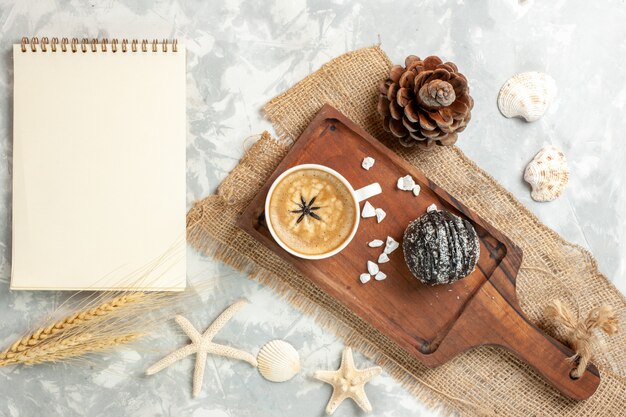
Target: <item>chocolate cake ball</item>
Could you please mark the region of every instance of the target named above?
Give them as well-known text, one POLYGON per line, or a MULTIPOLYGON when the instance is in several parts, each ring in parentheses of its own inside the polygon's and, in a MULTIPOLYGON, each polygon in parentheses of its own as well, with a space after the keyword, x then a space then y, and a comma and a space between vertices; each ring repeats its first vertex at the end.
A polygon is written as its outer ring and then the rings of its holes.
POLYGON ((474 269, 479 257, 480 250, 478 237, 474 228, 470 222, 446 211, 432 210, 410 223, 404 233, 403 244, 404 257, 409 269, 415 277, 425 284, 433 285, 453 283, 469 275, 474 269))

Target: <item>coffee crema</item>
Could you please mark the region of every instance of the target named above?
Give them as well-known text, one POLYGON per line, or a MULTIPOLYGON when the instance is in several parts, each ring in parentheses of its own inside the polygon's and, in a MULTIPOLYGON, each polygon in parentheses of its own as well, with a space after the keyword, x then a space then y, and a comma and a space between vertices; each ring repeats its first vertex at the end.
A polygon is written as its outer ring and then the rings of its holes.
POLYGON ((270 198, 269 207, 269 217, 275 233, 282 243, 294 251, 308 256, 326 254, 336 249, 348 239, 357 219, 357 215, 353 198, 350 190, 341 180, 332 174, 318 169, 303 168, 287 175, 276 185, 270 198))

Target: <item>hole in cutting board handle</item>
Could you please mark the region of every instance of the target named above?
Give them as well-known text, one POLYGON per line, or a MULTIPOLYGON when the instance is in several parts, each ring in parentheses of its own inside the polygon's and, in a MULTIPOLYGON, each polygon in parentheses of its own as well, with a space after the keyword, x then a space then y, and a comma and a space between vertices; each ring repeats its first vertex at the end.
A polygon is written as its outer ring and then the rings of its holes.
POLYGON ((580 379, 580 377, 575 377, 573 374, 573 373, 576 368, 572 368, 574 369, 571 369, 569 375, 570 379, 575 381, 576 380, 580 379))
POLYGON ((574 362, 573 360, 573 365, 572 369, 570 369, 569 375, 570 379, 575 381, 580 379, 582 376, 582 375, 578 377, 574 376, 573 373, 577 368, 580 362, 580 358, 576 358, 574 362))

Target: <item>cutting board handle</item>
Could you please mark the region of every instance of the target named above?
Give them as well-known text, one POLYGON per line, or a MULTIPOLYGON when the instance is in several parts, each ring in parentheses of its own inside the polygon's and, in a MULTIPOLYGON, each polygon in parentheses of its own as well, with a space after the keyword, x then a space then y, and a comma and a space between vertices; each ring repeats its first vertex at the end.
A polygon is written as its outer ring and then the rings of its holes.
POLYGON ((576 380, 569 375, 575 365, 569 358, 575 354, 570 348, 548 335, 528 320, 518 305, 515 296, 497 288, 489 280, 480 289, 468 304, 448 335, 431 355, 437 357, 437 361, 445 362, 461 351, 480 345, 494 345, 501 346, 516 354, 520 358, 531 366, 559 391, 574 400, 584 400, 591 396, 596 390, 600 382, 599 370, 590 363, 583 375, 576 380))
POLYGON ((556 388, 569 397, 578 400, 584 400, 591 396, 596 390, 600 382, 599 370, 593 364, 589 364, 583 375, 576 379, 570 376, 576 364, 569 359, 576 354, 570 348, 548 335, 529 321, 518 306, 505 303, 506 307, 502 308, 499 314, 500 322, 502 327, 493 333, 492 342, 513 352, 542 375, 556 388))

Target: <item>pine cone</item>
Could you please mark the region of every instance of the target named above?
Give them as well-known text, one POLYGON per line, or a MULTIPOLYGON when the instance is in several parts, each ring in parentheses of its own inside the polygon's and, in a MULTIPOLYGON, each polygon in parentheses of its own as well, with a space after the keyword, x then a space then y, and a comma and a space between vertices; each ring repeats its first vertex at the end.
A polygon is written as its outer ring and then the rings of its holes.
POLYGON ((409 147, 417 144, 420 148, 430 149, 436 145, 453 145, 457 139, 457 133, 463 131, 470 120, 473 100, 469 94, 468 82, 465 76, 459 72, 456 64, 449 62, 444 63, 438 56, 430 56, 423 60, 412 55, 406 58, 404 68, 398 64, 391 68, 389 78, 379 84, 380 95, 378 105, 378 111, 384 118, 383 123, 385 130, 397 137, 402 145, 409 147))

